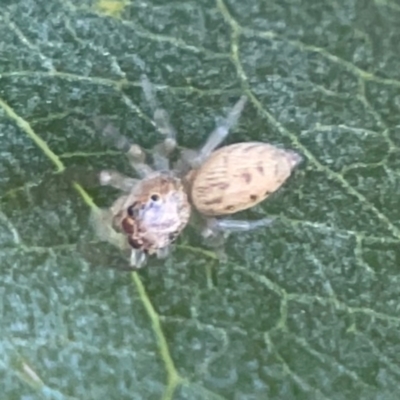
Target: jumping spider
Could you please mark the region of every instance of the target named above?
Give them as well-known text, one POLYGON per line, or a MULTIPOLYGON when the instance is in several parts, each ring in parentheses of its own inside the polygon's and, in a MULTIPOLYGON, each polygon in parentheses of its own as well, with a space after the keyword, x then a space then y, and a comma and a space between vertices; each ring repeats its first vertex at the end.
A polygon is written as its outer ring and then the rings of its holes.
MULTIPOLYGON (((158 107, 151 85, 147 77, 143 76, 141 81, 144 94, 154 113, 153 119, 157 129, 164 137, 164 141, 153 148, 153 168, 146 163, 145 152, 136 144, 131 144, 109 124, 103 130, 103 135, 112 139, 116 147, 126 152, 131 165, 139 177, 138 179, 124 176, 114 170, 105 170, 100 173, 100 184, 114 187, 124 192, 109 209, 102 210, 95 212, 93 221, 99 238, 112 243, 121 249, 130 252, 130 265, 134 270, 144 266, 148 255, 156 254, 159 259, 168 255, 172 243, 186 226, 194 210, 200 219, 202 235, 219 244, 219 255, 223 255, 222 239, 225 232, 245 231, 268 225, 273 221, 269 217, 254 221, 224 219, 217 216, 228 215, 249 208, 260 202, 282 185, 302 159, 296 152, 281 149, 266 143, 255 142, 234 144, 215 150, 227 136, 230 130, 237 122, 246 103, 246 97, 242 96, 224 119, 209 136, 206 142, 198 151, 183 149, 177 162, 171 167, 169 157, 177 146, 175 128, 170 124, 168 112, 158 107)), ((101 129, 101 123, 96 119, 96 126, 101 129)))

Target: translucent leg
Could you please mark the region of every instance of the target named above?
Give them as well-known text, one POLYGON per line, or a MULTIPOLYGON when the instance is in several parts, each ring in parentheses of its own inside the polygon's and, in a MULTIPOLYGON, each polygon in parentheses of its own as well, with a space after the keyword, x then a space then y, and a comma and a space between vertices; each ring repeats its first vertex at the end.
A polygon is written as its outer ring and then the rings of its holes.
POLYGON ((141 75, 141 83, 144 93, 145 97, 151 108, 153 112, 154 123, 156 127, 162 135, 168 138, 175 140, 176 138, 176 132, 174 128, 170 123, 168 112, 164 109, 158 107, 155 95, 154 96, 152 85, 146 75, 141 75))
POLYGON ((121 151, 126 153, 131 165, 136 171, 141 178, 146 177, 154 171, 145 163, 145 154, 141 148, 141 147, 135 144, 132 145, 128 138, 120 134, 118 130, 111 123, 106 123, 102 117, 95 117, 93 121, 95 126, 101 133, 103 138, 107 144, 112 146, 121 151))
POLYGON ((204 218, 205 224, 201 232, 208 246, 214 249, 215 252, 221 262, 227 262, 227 256, 225 252, 225 240, 230 233, 239 232, 243 232, 252 230, 270 225, 273 221, 273 219, 265 218, 253 221, 241 220, 215 219, 216 218, 204 218))
POLYGON ((163 142, 154 146, 153 151, 153 160, 154 168, 159 171, 168 170, 170 169, 169 157, 170 153, 174 150, 176 146, 176 142, 171 140, 170 138, 166 138, 163 142))
POLYGON ((230 129, 237 124, 237 122, 247 101, 246 96, 242 96, 229 113, 227 117, 215 129, 209 136, 206 142, 202 147, 199 152, 199 154, 195 162, 198 165, 192 165, 195 167, 201 165, 204 161, 222 142, 228 134, 230 129))
POLYGON ((111 170, 102 170, 99 176, 100 184, 104 186, 111 186, 124 192, 130 193, 132 189, 139 181, 138 179, 131 178, 121 174, 119 172, 111 170))
POLYGON ((155 95, 154 96, 152 85, 146 75, 142 75, 141 82, 145 97, 153 112, 153 121, 156 128, 165 138, 162 143, 154 147, 153 151, 154 163, 156 170, 169 170, 169 162, 168 158, 170 154, 176 147, 176 131, 172 125, 171 125, 168 112, 164 109, 158 107, 155 95))
POLYGON ((144 252, 140 250, 132 249, 130 259, 130 267, 133 269, 140 269, 144 267, 147 261, 147 256, 144 252))
POLYGON ((223 232, 219 231, 214 233, 212 236, 205 237, 205 245, 213 249, 220 262, 227 262, 228 259, 227 255, 225 251, 225 244, 226 238, 223 232))
POLYGON ((128 243, 126 235, 116 232, 112 227, 113 213, 108 209, 93 209, 91 213, 91 223, 97 237, 101 241, 107 242, 116 247, 125 253, 130 254, 129 261, 129 269, 139 269, 145 266, 147 259, 147 255, 142 251, 131 248, 128 243))
POLYGON ((167 246, 161 249, 158 249, 156 255, 157 253, 157 258, 162 259, 164 259, 168 257, 170 253, 170 246, 167 246))
POLYGON ((112 228, 112 224, 113 214, 110 209, 91 209, 90 222, 95 233, 98 239, 101 241, 107 242, 121 250, 127 250, 129 245, 127 243, 126 236, 121 234, 117 232, 112 228))
POLYGON ((154 171, 150 166, 145 163, 146 156, 142 148, 138 145, 134 144, 130 146, 127 152, 127 156, 131 166, 137 173, 141 178, 145 178, 154 172, 154 171))
POLYGON ((118 130, 112 124, 108 123, 101 117, 94 117, 93 121, 96 128, 100 133, 102 137, 106 144, 115 148, 123 152, 127 152, 132 144, 129 141, 125 136, 120 134, 118 130))
MULTIPOLYGON (((139 269, 143 268, 146 264, 148 260, 148 257, 146 253, 140 250, 134 249, 133 248, 131 252, 130 263, 130 268, 133 269, 139 269)), ((167 258, 170 253, 170 246, 168 246, 158 250, 156 251, 157 258, 162 259, 167 258)))
POLYGON ((208 218, 194 210, 190 217, 189 221, 189 225, 196 231, 201 233, 203 240, 205 246, 212 249, 220 262, 227 262, 227 257, 225 251, 225 233, 221 231, 216 231, 211 235, 205 234, 208 224, 208 218))
POLYGON ((193 150, 184 148, 180 151, 180 156, 178 160, 174 163, 173 168, 174 172, 179 176, 183 176, 187 175, 188 172, 193 169, 193 161, 198 155, 198 151, 193 150))
POLYGON ((221 232, 231 233, 236 232, 244 232, 256 229, 270 225, 274 220, 267 218, 252 221, 244 220, 236 220, 222 219, 208 218, 206 227, 203 229, 202 234, 205 237, 209 237, 221 232))

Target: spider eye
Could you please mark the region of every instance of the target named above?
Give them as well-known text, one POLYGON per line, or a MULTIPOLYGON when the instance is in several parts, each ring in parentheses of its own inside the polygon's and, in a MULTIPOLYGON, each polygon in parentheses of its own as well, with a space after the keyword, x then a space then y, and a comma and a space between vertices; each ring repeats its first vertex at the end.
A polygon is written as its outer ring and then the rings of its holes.
POLYGON ((127 214, 131 217, 133 218, 135 215, 135 207, 137 203, 136 202, 134 203, 127 208, 127 214))
POLYGON ((158 194, 152 194, 154 195, 150 195, 152 196, 150 197, 152 201, 156 202, 157 201, 161 198, 160 197, 158 194))
POLYGON ((176 231, 169 234, 169 240, 172 242, 176 240, 179 234, 179 233, 180 232, 176 231))
POLYGON ((132 248, 136 249, 140 249, 142 247, 143 243, 141 240, 132 238, 133 237, 128 237, 128 242, 132 248))

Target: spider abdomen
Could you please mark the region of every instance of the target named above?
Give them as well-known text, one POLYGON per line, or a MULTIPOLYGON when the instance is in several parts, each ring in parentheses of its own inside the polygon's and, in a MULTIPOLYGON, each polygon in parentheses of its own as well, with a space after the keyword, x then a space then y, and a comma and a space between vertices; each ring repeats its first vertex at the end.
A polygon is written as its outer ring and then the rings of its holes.
POLYGON ((282 149, 270 144, 259 142, 249 142, 229 145, 216 150, 192 176, 191 189, 191 200, 198 211, 207 216, 214 216, 230 214, 253 207, 281 187, 301 160, 301 156, 292 151, 282 149))

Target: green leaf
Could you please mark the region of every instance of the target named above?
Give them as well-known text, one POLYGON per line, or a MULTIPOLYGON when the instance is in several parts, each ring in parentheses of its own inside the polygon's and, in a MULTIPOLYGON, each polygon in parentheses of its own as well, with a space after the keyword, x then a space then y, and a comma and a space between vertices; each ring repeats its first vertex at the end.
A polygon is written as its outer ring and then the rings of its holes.
POLYGON ((400 8, 394 0, 328 2, 209 0, 186 2, 103 0, 70 1, 21 0, 3 3, 0 12, 0 252, 1 268, 0 335, 2 398, 9 399, 321 399, 396 399, 400 382, 400 246, 400 36, 399 32, 400 8), (265 230, 233 236, 228 241, 228 264, 219 265, 194 232, 187 228, 178 242, 177 250, 164 262, 152 260, 148 268, 135 275, 117 270, 127 262, 116 249, 94 240, 89 223, 90 207, 111 205, 117 192, 95 186, 95 173, 105 167, 131 172, 123 155, 105 146, 92 124, 93 116, 105 116, 133 141, 149 148, 161 139, 151 122, 151 111, 140 88, 140 76, 144 71, 155 84, 159 102, 169 111, 181 145, 196 148, 242 94, 249 96, 249 103, 228 142, 261 140, 299 151, 307 160, 281 190, 254 210, 244 213, 249 219, 274 215, 277 223, 265 230))

